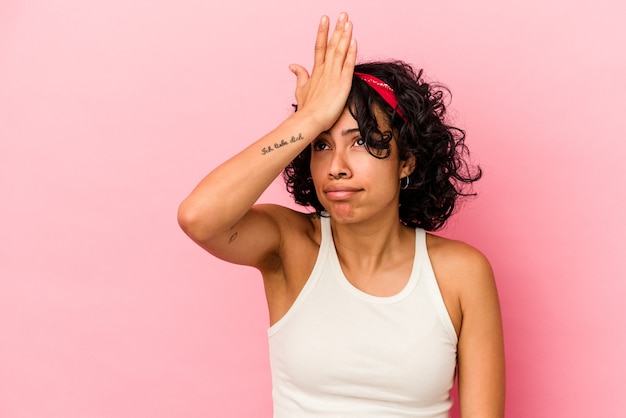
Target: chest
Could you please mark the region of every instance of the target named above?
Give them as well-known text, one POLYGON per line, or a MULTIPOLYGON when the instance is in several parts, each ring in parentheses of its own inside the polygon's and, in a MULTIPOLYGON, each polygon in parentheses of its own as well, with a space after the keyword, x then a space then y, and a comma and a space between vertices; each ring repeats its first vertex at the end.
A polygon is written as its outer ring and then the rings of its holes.
POLYGON ((281 369, 289 378, 289 384, 303 391, 328 394, 338 398, 361 397, 378 401, 416 405, 427 405, 447 394, 452 385, 456 361, 456 342, 430 300, 428 290, 424 288, 424 283, 418 283, 409 296, 395 299, 373 297, 332 278, 325 278, 306 290, 280 326, 280 330, 270 337, 270 345, 274 370, 278 373, 281 369))

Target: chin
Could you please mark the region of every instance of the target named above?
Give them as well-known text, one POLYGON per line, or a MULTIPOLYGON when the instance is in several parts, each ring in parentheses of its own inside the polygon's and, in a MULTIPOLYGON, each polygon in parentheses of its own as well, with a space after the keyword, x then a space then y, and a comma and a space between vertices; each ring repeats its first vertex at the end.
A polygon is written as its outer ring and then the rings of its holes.
POLYGON ((357 214, 355 213, 355 209, 353 205, 347 203, 343 203, 334 203, 330 205, 323 205, 327 208, 327 212, 333 221, 343 224, 353 223, 357 221, 357 214))

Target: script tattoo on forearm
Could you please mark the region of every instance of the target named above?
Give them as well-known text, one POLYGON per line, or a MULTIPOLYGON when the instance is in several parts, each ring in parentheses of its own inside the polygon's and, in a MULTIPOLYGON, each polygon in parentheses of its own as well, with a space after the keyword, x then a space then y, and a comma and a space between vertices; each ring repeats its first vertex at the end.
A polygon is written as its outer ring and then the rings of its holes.
POLYGON ((263 147, 261 151, 263 156, 275 150, 287 145, 300 141, 304 139, 301 133, 299 133, 298 136, 292 136, 288 141, 283 139, 279 142, 274 143, 273 145, 269 145, 265 147, 263 147))

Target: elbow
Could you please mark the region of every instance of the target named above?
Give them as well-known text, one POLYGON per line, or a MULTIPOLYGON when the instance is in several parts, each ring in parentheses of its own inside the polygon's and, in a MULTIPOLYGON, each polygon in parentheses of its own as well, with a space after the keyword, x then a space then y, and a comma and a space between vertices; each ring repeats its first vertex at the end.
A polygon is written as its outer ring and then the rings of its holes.
POLYGON ((193 240, 197 242, 203 241, 209 239, 210 235, 209 228, 202 222, 208 217, 192 205, 186 200, 179 205, 177 215, 177 221, 181 229, 193 240))
POLYGON ((191 229, 194 223, 194 219, 195 217, 184 200, 178 207, 177 216, 177 221, 182 230, 186 233, 191 229))

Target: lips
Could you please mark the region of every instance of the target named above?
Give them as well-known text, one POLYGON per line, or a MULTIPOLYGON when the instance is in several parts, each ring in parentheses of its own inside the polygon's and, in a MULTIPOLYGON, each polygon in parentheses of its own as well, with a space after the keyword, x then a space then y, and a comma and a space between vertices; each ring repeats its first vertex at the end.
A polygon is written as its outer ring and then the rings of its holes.
POLYGON ((349 198, 362 190, 362 189, 345 186, 330 186, 324 189, 324 193, 329 200, 345 200, 349 198))

